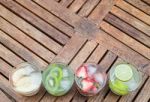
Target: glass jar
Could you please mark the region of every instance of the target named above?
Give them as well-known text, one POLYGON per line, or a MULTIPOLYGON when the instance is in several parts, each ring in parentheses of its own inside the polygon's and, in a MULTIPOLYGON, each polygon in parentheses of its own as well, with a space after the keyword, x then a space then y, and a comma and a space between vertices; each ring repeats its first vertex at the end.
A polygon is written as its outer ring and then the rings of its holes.
POLYGON ((77 69, 75 75, 75 79, 77 88, 80 93, 81 94, 85 96, 91 96, 95 95, 105 86, 107 78, 106 73, 102 71, 102 70, 98 65, 91 63, 86 63, 82 65, 78 68, 77 69))
POLYGON ((37 94, 40 89, 42 81, 42 75, 40 70, 36 67, 26 62, 24 62, 20 64, 15 67, 14 71, 10 74, 9 78, 10 84, 13 90, 18 93, 25 96, 31 96, 37 94))
POLYGON ((132 65, 128 63, 124 62, 125 63, 120 63, 112 67, 109 74, 109 86, 113 93, 117 94, 118 95, 125 95, 137 89, 140 84, 142 80, 142 76, 140 72, 132 65))
POLYGON ((74 74, 72 70, 66 65, 62 63, 55 63, 48 65, 47 69, 43 72, 42 78, 45 89, 52 95, 56 96, 60 96, 66 94, 71 88, 74 82, 74 74))

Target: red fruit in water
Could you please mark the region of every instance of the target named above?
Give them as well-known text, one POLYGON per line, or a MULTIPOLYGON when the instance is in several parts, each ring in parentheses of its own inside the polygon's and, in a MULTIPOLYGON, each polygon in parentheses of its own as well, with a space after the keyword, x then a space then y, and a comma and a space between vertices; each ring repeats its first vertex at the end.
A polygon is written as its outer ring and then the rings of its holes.
POLYGON ((82 85, 82 89, 84 92, 88 92, 93 86, 94 83, 93 80, 88 79, 84 79, 84 81, 83 79, 81 83, 82 85))
POLYGON ((94 85, 92 88, 93 93, 94 92, 98 91, 97 90, 97 89, 94 85))
POLYGON ((86 66, 81 66, 83 67, 78 68, 76 73, 77 77, 87 78, 88 77, 87 70, 86 66))

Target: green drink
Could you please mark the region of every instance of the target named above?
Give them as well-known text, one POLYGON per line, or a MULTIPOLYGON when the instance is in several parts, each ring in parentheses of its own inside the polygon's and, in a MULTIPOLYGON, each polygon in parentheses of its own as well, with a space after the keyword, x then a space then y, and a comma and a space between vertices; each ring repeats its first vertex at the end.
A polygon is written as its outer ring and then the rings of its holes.
POLYGON ((112 91, 113 92, 118 95, 125 95, 137 89, 140 84, 142 80, 142 77, 140 72, 135 68, 134 67, 133 65, 126 63, 120 63, 122 64, 118 64, 111 68, 109 75, 110 80, 109 81, 109 86, 112 91))
POLYGON ((71 88, 74 82, 74 75, 72 70, 65 65, 61 63, 53 63, 52 65, 51 63, 43 73, 42 77, 44 86, 49 93, 55 96, 60 96, 66 94, 71 88))

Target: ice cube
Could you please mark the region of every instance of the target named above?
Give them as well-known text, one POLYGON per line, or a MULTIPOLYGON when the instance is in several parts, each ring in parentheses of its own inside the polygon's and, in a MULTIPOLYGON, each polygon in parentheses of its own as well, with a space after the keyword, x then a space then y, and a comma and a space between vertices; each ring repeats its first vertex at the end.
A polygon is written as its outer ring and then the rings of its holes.
POLYGON ((91 76, 96 72, 97 68, 93 66, 88 66, 87 69, 88 71, 88 75, 91 76))
POLYGON ((99 73, 94 75, 95 80, 101 84, 104 82, 103 75, 99 73))
POLYGON ((61 82, 61 86, 64 90, 68 90, 70 87, 70 81, 65 79, 66 80, 62 80, 61 82))
POLYGON ((69 77, 69 73, 67 69, 63 69, 63 77, 69 77))

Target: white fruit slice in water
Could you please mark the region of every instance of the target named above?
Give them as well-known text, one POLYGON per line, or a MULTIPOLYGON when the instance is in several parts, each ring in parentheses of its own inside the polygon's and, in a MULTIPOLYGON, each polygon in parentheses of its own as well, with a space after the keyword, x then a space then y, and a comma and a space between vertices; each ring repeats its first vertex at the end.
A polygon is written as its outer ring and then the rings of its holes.
POLYGON ((130 65, 128 64, 120 64, 116 66, 115 71, 115 75, 119 80, 123 81, 127 81, 131 79, 133 75, 132 69, 130 65))

